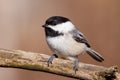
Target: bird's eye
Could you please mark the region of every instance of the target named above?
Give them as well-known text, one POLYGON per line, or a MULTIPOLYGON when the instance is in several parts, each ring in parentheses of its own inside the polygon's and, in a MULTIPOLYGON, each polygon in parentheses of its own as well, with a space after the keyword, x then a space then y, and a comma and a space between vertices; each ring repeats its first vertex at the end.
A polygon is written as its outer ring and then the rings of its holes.
POLYGON ((52 22, 52 25, 56 25, 56 23, 54 22, 52 22))

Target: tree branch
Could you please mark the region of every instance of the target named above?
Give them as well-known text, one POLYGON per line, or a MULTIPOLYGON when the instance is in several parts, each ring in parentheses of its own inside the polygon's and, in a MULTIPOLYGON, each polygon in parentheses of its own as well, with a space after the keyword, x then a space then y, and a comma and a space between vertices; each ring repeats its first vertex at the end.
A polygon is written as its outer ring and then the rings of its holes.
POLYGON ((94 65, 90 64, 83 63, 79 63, 79 72, 78 70, 76 74, 75 74, 72 68, 73 68, 73 62, 68 60, 59 59, 55 59, 52 64, 48 67, 47 65, 47 61, 49 57, 48 55, 44 54, 35 53, 31 52, 27 52, 19 50, 14 50, 0 49, 0 67, 7 67, 24 69, 37 71, 41 71, 55 74, 69 77, 78 79, 87 80, 109 80, 107 79, 112 80, 120 80, 120 74, 118 72, 117 66, 115 66, 108 68, 101 66, 94 65))

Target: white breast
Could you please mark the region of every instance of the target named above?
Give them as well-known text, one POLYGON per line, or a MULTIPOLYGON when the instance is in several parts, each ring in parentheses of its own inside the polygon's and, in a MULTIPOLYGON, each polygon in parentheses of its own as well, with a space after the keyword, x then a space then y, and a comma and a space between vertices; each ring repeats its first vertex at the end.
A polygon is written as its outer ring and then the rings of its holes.
POLYGON ((50 38, 47 38, 48 45, 52 48, 53 52, 54 50, 55 52, 60 54, 64 56, 69 56, 67 57, 71 56, 75 56, 78 55, 83 52, 85 51, 86 47, 87 46, 83 43, 79 43, 74 40, 71 35, 65 34, 67 35, 61 36, 60 36, 52 38, 48 37, 50 38))

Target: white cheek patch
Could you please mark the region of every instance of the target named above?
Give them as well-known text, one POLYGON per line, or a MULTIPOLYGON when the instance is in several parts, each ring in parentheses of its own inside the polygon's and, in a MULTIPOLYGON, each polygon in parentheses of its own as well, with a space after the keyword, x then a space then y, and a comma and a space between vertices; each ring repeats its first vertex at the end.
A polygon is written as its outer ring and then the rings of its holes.
POLYGON ((57 31, 61 32, 66 33, 74 29, 76 27, 69 21, 61 24, 59 24, 55 26, 50 26, 49 24, 49 27, 56 31, 57 31))

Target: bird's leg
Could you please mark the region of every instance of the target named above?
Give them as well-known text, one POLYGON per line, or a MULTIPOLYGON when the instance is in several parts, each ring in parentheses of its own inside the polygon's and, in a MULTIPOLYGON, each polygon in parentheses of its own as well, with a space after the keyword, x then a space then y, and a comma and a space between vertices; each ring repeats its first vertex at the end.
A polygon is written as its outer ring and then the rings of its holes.
POLYGON ((74 62, 74 65, 73 70, 75 71, 75 75, 77 70, 78 72, 78 64, 79 62, 77 57, 74 62))
POLYGON ((58 58, 59 57, 55 54, 51 55, 47 62, 49 68, 49 64, 52 64, 52 62, 54 58, 58 58))

